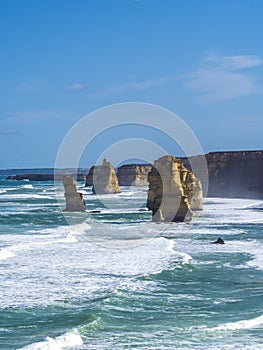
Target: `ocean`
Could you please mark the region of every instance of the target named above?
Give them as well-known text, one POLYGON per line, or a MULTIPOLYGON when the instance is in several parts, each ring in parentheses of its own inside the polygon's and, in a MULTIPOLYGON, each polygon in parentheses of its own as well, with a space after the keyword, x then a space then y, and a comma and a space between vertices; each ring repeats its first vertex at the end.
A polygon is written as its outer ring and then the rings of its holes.
POLYGON ((46 350, 71 349, 96 350, 147 349, 196 349, 200 350, 263 349, 263 260, 262 248, 263 230, 263 204, 262 200, 211 198, 204 199, 204 209, 200 215, 196 215, 190 224, 179 223, 159 224, 151 223, 151 213, 145 209, 147 188, 122 187, 122 194, 103 196, 100 200, 91 194, 91 188, 85 188, 83 183, 78 182, 79 190, 84 194, 88 210, 95 210, 94 214, 68 213, 63 215, 56 199, 56 193, 60 185, 52 182, 6 181, 3 174, 0 179, 0 349, 46 350), (225 245, 210 244, 219 237, 224 239, 225 245))

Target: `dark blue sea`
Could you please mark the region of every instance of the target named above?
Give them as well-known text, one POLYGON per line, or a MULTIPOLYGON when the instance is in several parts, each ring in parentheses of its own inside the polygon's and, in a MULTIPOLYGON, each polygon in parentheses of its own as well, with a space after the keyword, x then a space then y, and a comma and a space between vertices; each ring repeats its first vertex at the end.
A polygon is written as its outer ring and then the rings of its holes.
POLYGON ((4 174, 0 180, 0 350, 18 349, 29 350, 87 349, 91 350, 154 349, 242 350, 263 349, 263 203, 259 200, 211 198, 204 199, 204 212, 195 216, 190 224, 156 224, 151 222, 151 214, 145 208, 147 188, 123 187, 122 193, 98 198, 91 194, 91 187, 85 188, 83 183, 77 183, 87 202, 87 210, 94 213, 63 213, 64 198, 60 183, 5 180, 4 174), (210 244, 219 237, 224 239, 225 245, 210 244))

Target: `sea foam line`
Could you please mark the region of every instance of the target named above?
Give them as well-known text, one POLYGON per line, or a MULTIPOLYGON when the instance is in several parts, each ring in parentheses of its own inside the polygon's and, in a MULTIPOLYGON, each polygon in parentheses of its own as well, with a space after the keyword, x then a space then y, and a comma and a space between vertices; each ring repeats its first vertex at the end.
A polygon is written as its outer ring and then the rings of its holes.
POLYGON ((45 341, 34 343, 20 349, 21 350, 58 350, 70 347, 83 345, 83 343, 82 339, 77 329, 75 328, 63 334, 54 338, 48 337, 47 337, 45 341))
POLYGON ((226 331, 231 330, 229 331, 237 330, 241 330, 248 329, 256 327, 263 325, 263 315, 260 316, 253 319, 237 321, 238 322, 233 322, 225 323, 211 329, 213 331, 226 331))
POLYGON ((67 237, 51 241, 41 242, 31 242, 23 244, 14 245, 9 247, 0 249, 0 261, 15 257, 16 256, 15 252, 20 252, 23 250, 30 250, 39 248, 44 246, 51 245, 59 243, 76 243, 77 239, 73 236, 68 235, 67 237))

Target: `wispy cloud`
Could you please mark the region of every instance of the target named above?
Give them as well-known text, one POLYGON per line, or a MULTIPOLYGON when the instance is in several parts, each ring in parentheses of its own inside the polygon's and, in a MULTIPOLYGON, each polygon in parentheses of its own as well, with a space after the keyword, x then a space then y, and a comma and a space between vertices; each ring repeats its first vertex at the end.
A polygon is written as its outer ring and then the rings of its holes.
POLYGON ((53 119, 62 118, 63 114, 59 112, 50 110, 32 110, 30 111, 19 111, 8 114, 10 115, 2 120, 6 121, 4 122, 19 123, 28 123, 43 121, 53 119))
POLYGON ((86 85, 81 83, 74 83, 72 84, 67 86, 66 89, 70 91, 75 91, 82 90, 86 88, 86 85))
POLYGON ((152 79, 134 82, 125 83, 112 86, 106 88, 103 92, 99 92, 91 94, 89 96, 94 98, 98 98, 120 94, 126 92, 140 90, 144 90, 149 89, 156 86, 160 86, 175 80, 174 78, 170 78, 164 77, 165 78, 152 79))
POLYGON ((196 93, 198 102, 203 102, 207 103, 221 101, 257 93, 262 92, 262 87, 258 84, 257 79, 254 75, 248 72, 248 69, 262 65, 263 65, 263 60, 257 56, 223 56, 209 55, 203 60, 199 69, 185 76, 186 80, 184 87, 196 93))
POLYGON ((0 130, 0 135, 14 135, 18 134, 18 131, 15 129, 7 129, 5 130, 0 130))

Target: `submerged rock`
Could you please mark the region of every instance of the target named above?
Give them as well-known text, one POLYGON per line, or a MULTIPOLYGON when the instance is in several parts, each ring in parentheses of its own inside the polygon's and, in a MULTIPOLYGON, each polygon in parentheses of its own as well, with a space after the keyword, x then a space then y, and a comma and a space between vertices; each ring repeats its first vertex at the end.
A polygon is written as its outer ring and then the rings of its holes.
POLYGON ((212 242, 212 244, 225 244, 224 240, 223 239, 219 237, 216 241, 212 242))
POLYGON ((147 208, 152 211, 153 215, 152 220, 156 222, 187 222, 192 220, 192 210, 202 210, 202 188, 201 183, 194 175, 191 171, 187 170, 179 159, 169 155, 170 156, 164 156, 155 161, 151 171, 148 176, 149 186, 147 202, 147 208))
POLYGON ((86 181, 86 186, 90 186, 91 183, 93 186, 91 191, 95 194, 110 194, 119 193, 121 192, 118 181, 115 171, 110 162, 107 162, 104 158, 102 165, 100 166, 93 166, 90 170, 87 176, 86 181))
POLYGON ((76 212, 84 212, 85 210, 85 201, 82 194, 77 191, 77 186, 75 181, 73 177, 69 176, 64 176, 63 181, 64 189, 65 189, 66 207, 63 211, 76 212))

